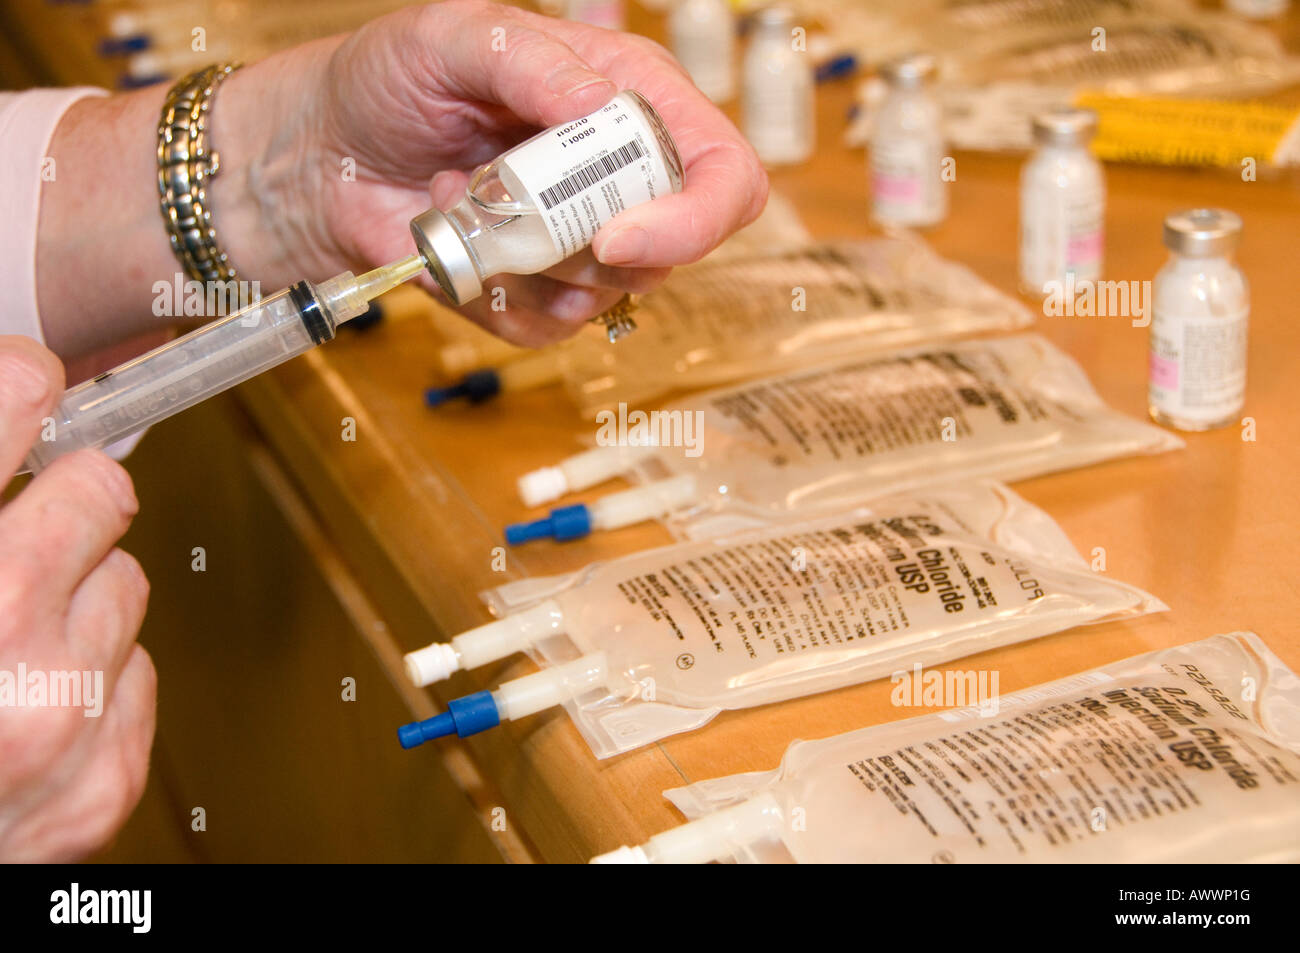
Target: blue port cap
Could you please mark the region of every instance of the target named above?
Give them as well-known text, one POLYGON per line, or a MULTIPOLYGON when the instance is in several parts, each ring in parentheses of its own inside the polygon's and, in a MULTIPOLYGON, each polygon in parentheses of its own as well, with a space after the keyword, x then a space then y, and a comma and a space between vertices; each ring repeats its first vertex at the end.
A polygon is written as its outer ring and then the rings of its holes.
POLYGON ((536 521, 513 524, 506 527, 505 536, 509 545, 517 545, 537 539, 553 538, 559 541, 566 541, 582 538, 590 534, 592 527, 590 511, 584 503, 553 509, 548 517, 536 521))
POLYGON ((857 57, 853 54, 841 54, 817 66, 815 72, 815 82, 824 82, 848 76, 856 72, 858 67, 857 57))
POLYGON ((472 404, 482 403, 498 395, 501 391, 500 377, 494 369, 483 369, 466 375, 458 384, 444 388, 430 388, 424 393, 427 406, 434 407, 456 398, 465 398, 472 404))
POLYGON ((99 55, 103 57, 113 57, 127 55, 148 49, 152 45, 149 36, 142 34, 136 34, 123 37, 110 37, 102 38, 98 44, 99 55))
POLYGON ((404 749, 413 748, 427 741, 454 734, 464 738, 500 724, 499 712, 490 691, 483 691, 453 700, 448 706, 448 711, 428 719, 403 725, 398 730, 399 742, 404 749))

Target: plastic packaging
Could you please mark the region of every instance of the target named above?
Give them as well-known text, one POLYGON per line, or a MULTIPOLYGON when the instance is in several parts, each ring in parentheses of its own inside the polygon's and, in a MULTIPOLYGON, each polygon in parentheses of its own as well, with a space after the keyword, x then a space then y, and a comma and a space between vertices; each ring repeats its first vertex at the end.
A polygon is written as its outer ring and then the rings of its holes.
POLYGON ((930 483, 983 478, 1015 480, 1132 454, 1159 452, 1183 446, 1176 435, 1113 411, 1096 394, 1080 366, 1042 337, 1031 334, 926 347, 830 365, 685 397, 647 416, 647 427, 628 426, 627 438, 641 446, 626 446, 611 433, 610 444, 584 452, 580 469, 565 462, 520 478, 525 501, 534 506, 567 492, 594 485, 633 461, 635 475, 644 482, 691 472, 698 479, 699 505, 671 516, 667 526, 680 535, 698 535, 738 526, 755 516, 823 506, 843 508, 869 497, 930 483), (693 421, 691 447, 669 445, 681 435, 693 421))
POLYGON ((708 387, 855 354, 870 354, 936 340, 987 331, 1020 329, 1032 324, 1033 316, 1023 305, 990 286, 966 267, 942 258, 917 236, 812 243, 797 249, 707 260, 676 270, 660 288, 644 298, 636 317, 642 330, 635 348, 611 348, 595 335, 582 335, 560 351, 561 370, 569 393, 588 420, 598 410, 647 402, 679 389, 708 387))
POLYGON ((1244 173, 1244 160, 1250 160, 1258 166, 1300 166, 1300 106, 1255 102, 1158 97, 1110 96, 1086 92, 1077 98, 1078 106, 1096 111, 1100 118, 1099 133, 1093 142, 1093 153, 1105 160, 1180 165, 1227 166, 1244 173))
MULTIPOLYGON (((960 40, 927 42, 927 48, 938 50, 939 74, 934 91, 943 108, 945 133, 952 148, 979 150, 1032 148, 1031 117, 1048 109, 1067 107, 1080 95, 1087 92, 1116 96, 1153 96, 1242 97, 1270 92, 1300 79, 1300 59, 1290 56, 1270 32, 1217 13, 1158 8, 1132 10, 1128 15, 1009 30, 961 31, 960 40)), ((846 137, 858 145, 871 139, 874 117, 884 93, 883 84, 874 78, 862 86, 861 97, 866 107, 846 137)))
POLYGON ((603 863, 690 862, 732 859, 742 862, 856 863, 1120 862, 1177 863, 1300 862, 1300 680, 1254 633, 1233 633, 1137 656, 1001 698, 996 716, 975 708, 944 711, 788 747, 779 769, 705 781, 664 792, 692 823, 598 858, 603 863))
POLYGON ((1093 622, 1129 617, 1165 608, 1155 597, 1091 572, 1050 517, 999 484, 976 483, 893 497, 822 519, 779 521, 761 530, 636 553, 563 576, 516 581, 484 595, 501 620, 407 656, 408 674, 419 684, 525 649, 549 669, 602 653, 606 684, 587 684, 564 704, 598 757, 607 757, 704 724, 720 711, 764 704, 878 678, 918 662, 927 665, 1093 622))

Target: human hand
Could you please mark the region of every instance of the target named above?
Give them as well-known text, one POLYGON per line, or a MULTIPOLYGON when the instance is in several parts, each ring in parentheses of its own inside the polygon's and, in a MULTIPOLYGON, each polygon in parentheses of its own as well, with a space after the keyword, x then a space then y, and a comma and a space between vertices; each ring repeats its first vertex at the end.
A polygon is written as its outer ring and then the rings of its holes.
POLYGON ((404 9, 367 25, 352 35, 303 46, 236 73, 225 83, 215 114, 213 138, 229 153, 232 141, 257 156, 247 185, 260 192, 267 228, 293 256, 301 274, 324 277, 344 268, 371 267, 412 253, 408 221, 431 205, 446 209, 463 193, 468 171, 545 127, 585 115, 605 104, 619 89, 636 88, 655 106, 679 145, 685 169, 684 191, 626 211, 599 231, 591 248, 538 276, 499 276, 491 282, 506 289, 507 311, 492 311, 488 294, 460 310, 510 341, 534 346, 567 336, 626 292, 646 292, 663 280, 670 266, 695 261, 760 213, 768 183, 758 159, 735 127, 695 87, 667 50, 644 38, 602 30, 475 0, 452 0, 434 5, 404 9), (256 130, 233 128, 254 114, 262 117, 261 145, 246 141, 256 130))
MULTIPOLYGON (((114 546, 138 509, 130 478, 122 468, 102 453, 82 450, 56 460, 0 511, 0 863, 75 860, 104 844, 121 827, 143 792, 154 730, 156 677, 150 658, 135 641, 144 613, 149 587, 136 560, 114 546), (78 707, 56 707, 61 683, 64 690, 76 688, 78 707), (45 702, 37 707, 32 678, 48 687, 45 702), (29 684, 16 683, 22 665, 29 684)), ((0 467, 7 479, 15 473, 63 389, 63 369, 52 353, 26 337, 0 336, 0 467)))

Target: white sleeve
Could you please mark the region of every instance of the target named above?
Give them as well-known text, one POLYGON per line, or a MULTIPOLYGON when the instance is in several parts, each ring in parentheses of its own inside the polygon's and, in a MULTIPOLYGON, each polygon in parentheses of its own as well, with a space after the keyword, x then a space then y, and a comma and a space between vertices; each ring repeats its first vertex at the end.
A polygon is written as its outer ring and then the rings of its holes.
POLYGON ((47 154, 55 128, 68 108, 86 96, 107 95, 105 91, 87 87, 65 89, 41 89, 20 93, 0 93, 0 223, 4 224, 0 238, 0 288, 5 289, 0 301, 0 334, 22 334, 44 342, 37 306, 35 266, 37 234, 42 186, 48 181, 57 181, 57 168, 47 154))
MULTIPOLYGON (((104 90, 88 87, 61 89, 40 89, 19 93, 0 93, 0 224, 0 290, 0 334, 21 334, 45 343, 38 308, 36 281, 36 248, 42 187, 47 182, 57 182, 57 166, 47 153, 55 128, 69 107, 84 97, 108 95, 104 90)), ((106 448, 106 452, 119 459, 127 454, 143 434, 130 436, 106 448)))

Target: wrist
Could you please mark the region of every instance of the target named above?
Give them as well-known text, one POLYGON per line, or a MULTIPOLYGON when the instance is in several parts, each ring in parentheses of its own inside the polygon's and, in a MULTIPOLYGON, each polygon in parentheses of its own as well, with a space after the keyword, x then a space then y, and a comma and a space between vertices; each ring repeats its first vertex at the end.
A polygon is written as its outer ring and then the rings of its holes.
POLYGON ((220 171, 208 185, 209 197, 217 238, 242 280, 256 280, 267 290, 304 278, 324 278, 346 267, 343 254, 328 229, 324 206, 328 177, 338 166, 319 132, 321 123, 319 94, 331 54, 339 39, 330 38, 279 54, 234 72, 223 84, 213 103, 210 121, 211 141, 220 158, 220 171))

